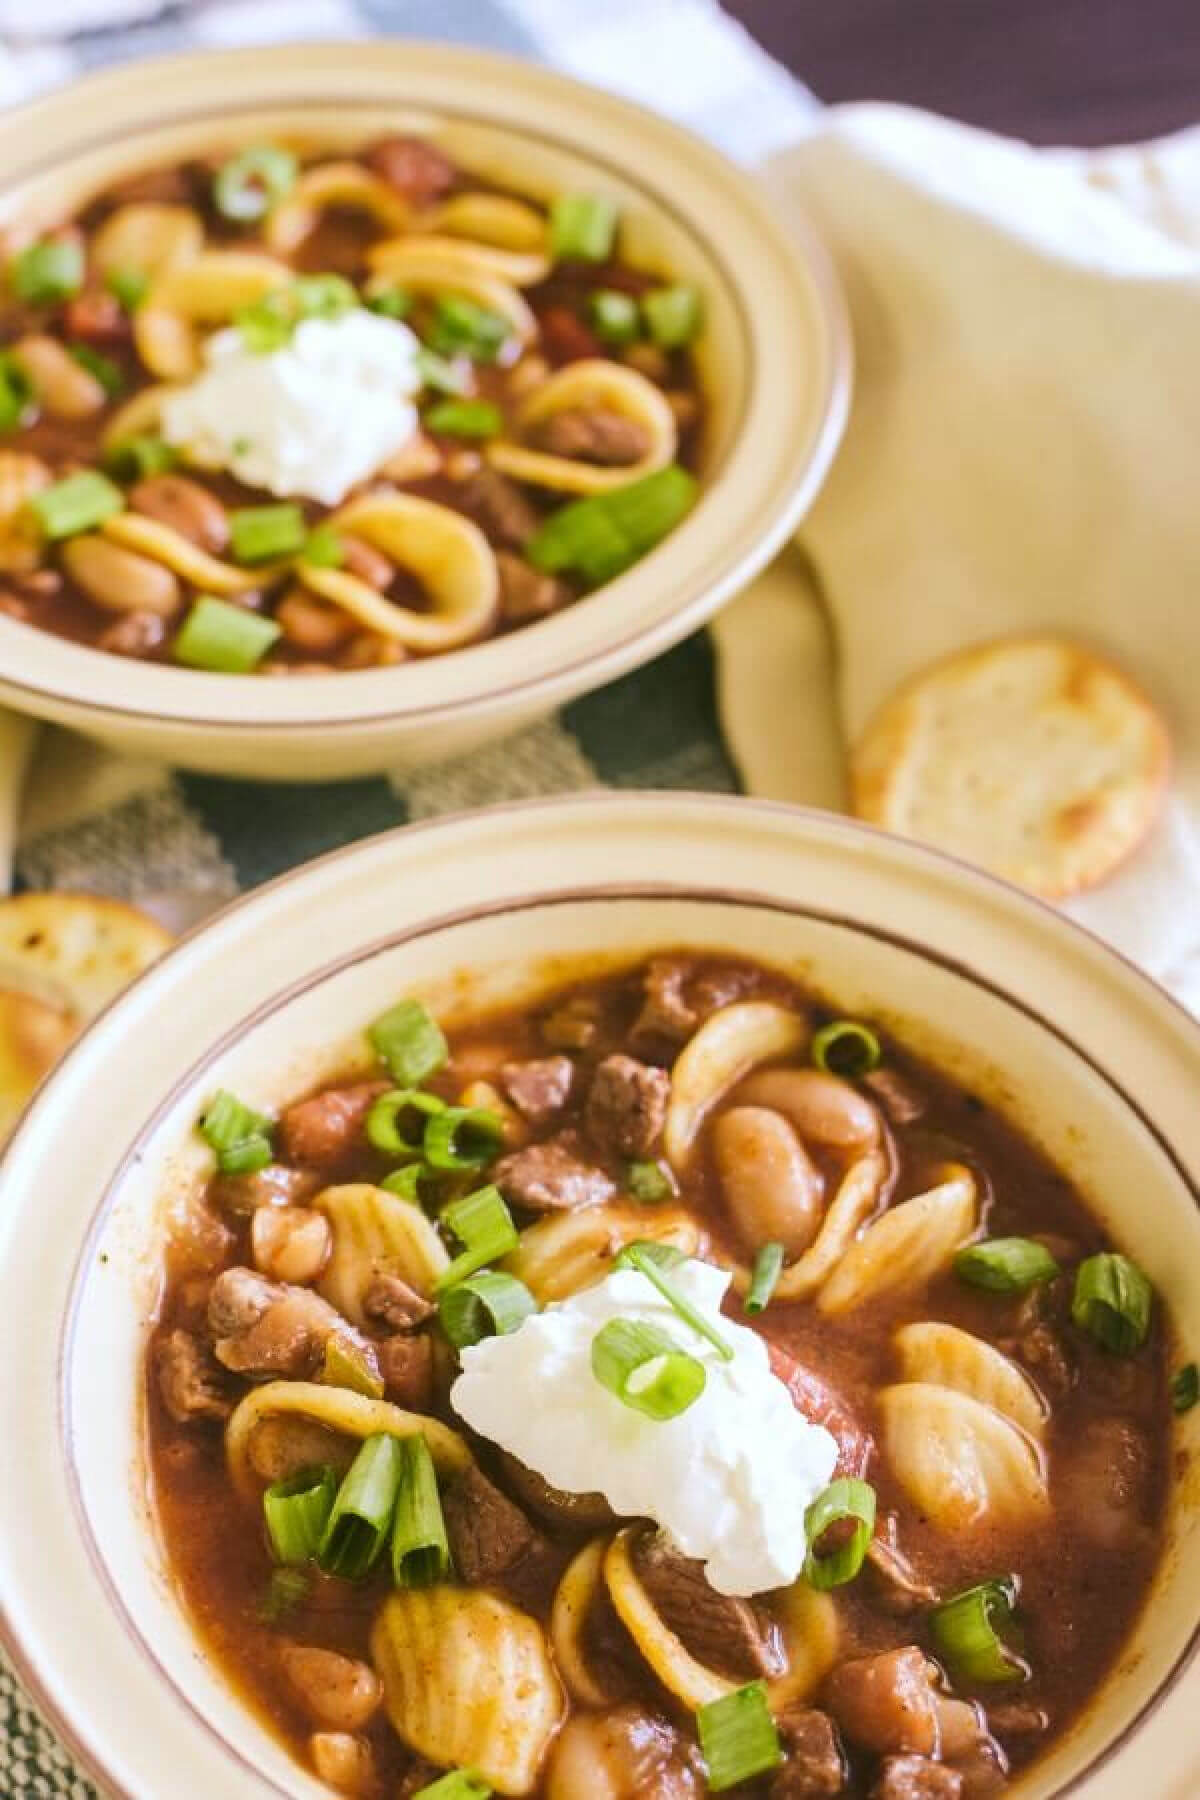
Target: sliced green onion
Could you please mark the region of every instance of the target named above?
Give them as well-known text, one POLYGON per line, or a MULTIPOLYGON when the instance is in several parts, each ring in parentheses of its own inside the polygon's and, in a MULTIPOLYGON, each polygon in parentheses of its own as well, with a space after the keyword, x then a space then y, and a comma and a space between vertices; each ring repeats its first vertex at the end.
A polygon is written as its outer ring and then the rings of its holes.
POLYGON ((444 1107, 429 1118, 425 1128, 423 1148, 426 1162, 435 1170, 448 1171, 483 1168, 494 1160, 504 1145, 504 1123, 496 1114, 481 1108, 444 1107))
POLYGON ((929 1628, 934 1648, 953 1677, 968 1683, 1011 1683, 1028 1679, 1029 1669, 1023 1658, 1004 1642, 999 1632, 1012 1629, 1012 1617, 1019 1589, 1015 1576, 990 1580, 957 1594, 933 1609, 929 1615, 929 1628))
POLYGON ((522 1282, 503 1272, 481 1272, 465 1279, 442 1293, 438 1303, 441 1324, 451 1343, 460 1350, 470 1347, 493 1335, 508 1335, 537 1310, 535 1299, 522 1282))
POLYGON ((30 411, 34 398, 33 386, 27 374, 10 354, 0 351, 0 433, 6 433, 18 428, 30 411))
POLYGON ((1087 1332, 1104 1348, 1116 1354, 1131 1355, 1145 1343, 1149 1331, 1154 1293, 1147 1278, 1137 1265, 1120 1253, 1101 1253, 1084 1260, 1077 1269, 1071 1311, 1073 1322, 1087 1332))
POLYGON ((54 239, 33 244, 17 255, 10 268, 10 284, 17 297, 32 304, 51 304, 74 296, 82 288, 85 271, 84 251, 80 243, 72 239, 54 239))
POLYGON ((368 309, 382 316, 395 319, 404 319, 412 309, 412 296, 402 288, 392 283, 380 287, 367 297, 365 303, 368 309))
POLYGON ((673 1179, 665 1167, 657 1160, 642 1160, 629 1163, 625 1185, 633 1198, 640 1203, 649 1205, 658 1204, 674 1197, 677 1190, 673 1179))
POLYGON ((589 322, 598 337, 609 346, 622 347, 634 342, 640 336, 640 319, 637 301, 631 295, 615 290, 598 290, 589 295, 588 308, 589 322))
POLYGON ((268 354, 285 347, 290 341, 297 320, 283 290, 276 290, 237 310, 234 316, 234 322, 247 348, 256 355, 268 354))
POLYGON ((1196 1362, 1190 1362, 1179 1369, 1171 1381, 1170 1388, 1172 1407, 1175 1414, 1182 1415, 1191 1410, 1200 1398, 1200 1370, 1196 1362))
POLYGON ((119 480, 132 482, 148 476, 165 472, 176 467, 180 459, 177 451, 162 439, 148 435, 135 435, 117 441, 107 450, 104 460, 106 470, 119 480))
POLYGON ((412 1796, 412 1800, 488 1800, 494 1790, 477 1775, 470 1771, 454 1770, 418 1790, 412 1796))
POLYGON ((245 673, 254 669, 281 634, 281 627, 274 621, 212 596, 202 595, 196 600, 173 641, 172 652, 176 660, 190 667, 224 673, 245 673))
POLYGON ((618 209, 614 201, 602 195, 580 193, 558 195, 551 204, 549 224, 550 247, 554 258, 600 262, 606 261, 612 255, 618 219, 618 209))
POLYGON ((105 277, 105 286, 127 312, 133 313, 144 299, 150 284, 149 276, 141 269, 131 266, 123 266, 109 270, 105 277))
POLYGON ((73 360, 95 378, 110 398, 121 392, 125 385, 124 373, 116 362, 86 344, 74 344, 69 347, 69 352, 73 360))
POLYGON ((125 507, 124 495, 106 477, 95 471, 85 470, 66 477, 34 495, 29 503, 40 522, 46 537, 53 540, 64 539, 90 530, 125 507))
POLYGON ((447 1062, 449 1053, 447 1042, 440 1028, 424 1006, 414 999, 405 999, 380 1016, 368 1029, 368 1039, 400 1088, 414 1088, 447 1062))
POLYGON ((613 1263, 614 1270, 625 1268, 635 1268, 639 1266, 631 1257, 635 1250, 662 1269, 669 1270, 676 1268, 690 1260, 686 1253, 670 1243, 647 1240, 634 1240, 623 1248, 615 1257, 613 1263))
POLYGON ((392 1523, 403 1464, 400 1440, 388 1434, 378 1434, 366 1439, 340 1486, 318 1550, 318 1561, 325 1572, 353 1580, 360 1580, 371 1571, 385 1545, 392 1523))
POLYGON ((646 1277, 684 1321, 713 1347, 724 1361, 734 1360, 734 1351, 720 1334, 679 1289, 654 1256, 647 1254, 647 1246, 636 1243, 626 1246, 618 1260, 619 1265, 635 1268, 646 1277))
POLYGON ((782 1270, 784 1261, 784 1246, 777 1242, 770 1242, 760 1248, 755 1258, 750 1285, 744 1304, 745 1313, 753 1315, 761 1314, 769 1303, 782 1270))
POLYGON ((499 408, 490 402, 478 400, 446 400, 431 408, 424 416, 424 424, 432 431, 446 435, 475 439, 483 439, 498 436, 503 427, 503 416, 499 408))
POLYGON ((427 335, 428 346, 437 354, 447 356, 463 353, 475 361, 493 362, 511 335, 510 320, 463 295, 450 294, 439 297, 427 335))
POLYGON ((413 1162, 388 1174, 379 1184, 384 1189, 416 1205, 422 1205, 420 1190, 420 1183, 431 1174, 427 1166, 419 1162, 413 1162))
POLYGON ((229 1090, 220 1090, 198 1123, 200 1134, 216 1153, 218 1166, 222 1173, 247 1173, 266 1166, 272 1159, 271 1134, 274 1128, 271 1118, 243 1104, 229 1090))
POLYGON ((679 524, 690 509, 698 492, 695 479, 685 470, 674 463, 624 487, 569 503, 551 515, 531 538, 525 549, 526 558, 546 573, 578 572, 595 587, 626 571, 679 524))
POLYGON ((419 1158, 422 1154, 422 1140, 430 1117, 446 1110, 446 1103, 434 1095, 418 1089, 405 1088, 392 1090, 379 1096, 372 1104, 366 1116, 365 1131, 369 1142, 377 1149, 389 1156, 419 1158), (411 1138, 406 1135, 406 1128, 412 1132, 411 1138))
POLYGON ((310 1575, 300 1568, 282 1567, 273 1570, 258 1609, 258 1616, 266 1624, 277 1624, 298 1610, 308 1598, 312 1584, 310 1575))
POLYGON ((474 379, 470 364, 466 359, 450 359, 440 356, 425 346, 417 351, 414 361, 423 385, 435 391, 458 396, 469 394, 473 386, 474 379))
POLYGON ((1055 1277, 1061 1272, 1058 1263, 1044 1246, 1032 1240, 1018 1237, 986 1239, 968 1246, 956 1254, 953 1267, 960 1279, 975 1287, 998 1293, 1017 1293, 1055 1277))
POLYGON ((838 1019, 824 1026, 814 1035, 811 1048, 812 1061, 820 1068, 832 1074, 850 1078, 857 1078, 875 1069, 882 1060, 882 1049, 878 1037, 868 1026, 856 1020, 838 1019))
POLYGON ((662 349, 680 348, 691 342, 700 328, 702 313, 700 294, 693 287, 678 284, 649 291, 642 299, 641 309, 651 340, 662 349))
POLYGON ((706 1765, 709 1792, 721 1792, 779 1766, 784 1761, 778 1731, 770 1712, 765 1684, 760 1679, 698 1709, 695 1716, 702 1754, 706 1765))
POLYGON ((334 527, 328 523, 323 523, 312 529, 308 534, 300 554, 300 560, 309 566, 321 568, 339 568, 344 561, 344 546, 334 527))
POLYGON ((231 545, 235 559, 244 564, 257 564, 293 554, 303 548, 308 534, 303 512, 299 505, 289 502, 237 509, 229 514, 231 545))
POLYGON ((223 164, 214 177, 213 196, 216 207, 223 217, 239 223, 255 222, 263 218, 293 187, 298 173, 297 158, 286 150, 270 145, 249 147, 223 164))
POLYGON ((826 1591, 854 1579, 861 1568, 873 1534, 876 1515, 876 1494, 871 1484, 856 1478, 842 1477, 831 1482, 805 1512, 805 1528, 808 1548, 803 1574, 811 1587, 826 1591), (853 1521, 854 1528, 851 1536, 826 1555, 819 1550, 820 1539, 827 1530, 842 1521, 853 1521))
POLYGON ((419 1432, 395 1441, 399 1452, 399 1478, 394 1517, 391 1550, 393 1578, 396 1586, 404 1588, 426 1587, 444 1579, 451 1571, 451 1558, 433 1463, 425 1438, 419 1432))
POLYGON ((330 1519, 338 1487, 337 1472, 327 1466, 305 1470, 269 1486, 263 1496, 264 1519, 273 1556, 279 1564, 295 1567, 303 1566, 315 1557, 330 1519))
POLYGON ((451 1288, 489 1263, 513 1250, 518 1242, 519 1234, 501 1194, 493 1184, 451 1202, 441 1211, 440 1220, 464 1245, 464 1250, 450 1264, 438 1280, 437 1289, 439 1293, 451 1288))
POLYGON ((332 273, 299 276, 285 291, 297 318, 337 319, 359 306, 359 297, 354 287, 345 277, 332 273))
POLYGON ((625 1405, 660 1423, 677 1416, 689 1408, 704 1391, 707 1371, 699 1360, 685 1351, 668 1333, 655 1326, 631 1319, 612 1319, 597 1332, 591 1346, 591 1369, 596 1380, 625 1405))
POLYGON ((321 1384, 350 1390, 373 1399, 383 1399, 386 1385, 375 1370, 365 1350, 344 1334, 334 1333, 326 1340, 321 1367, 317 1379, 321 1384))

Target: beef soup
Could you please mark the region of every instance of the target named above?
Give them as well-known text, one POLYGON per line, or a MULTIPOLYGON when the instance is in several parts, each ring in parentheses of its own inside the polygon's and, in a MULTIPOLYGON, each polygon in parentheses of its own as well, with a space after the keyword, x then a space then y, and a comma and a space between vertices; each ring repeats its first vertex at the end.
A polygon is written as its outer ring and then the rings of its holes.
POLYGON ((678 524, 693 503, 704 408, 689 347, 702 325, 702 295, 664 270, 635 267, 622 255, 620 213, 603 194, 560 194, 549 202, 498 189, 484 171, 458 168, 433 142, 395 136, 336 157, 284 142, 250 144, 227 159, 158 168, 99 195, 75 217, 32 242, 10 231, 0 336, 0 605, 12 616, 106 651, 224 673, 366 669, 449 651, 546 617, 625 571, 678 524))
POLYGON ((730 1789, 771 1800, 979 1800, 1002 1793, 1081 1712, 1113 1666, 1156 1568, 1167 1484, 1170 1410, 1165 1319, 1142 1271, 1108 1242, 1063 1173, 977 1099, 861 1021, 837 1019, 767 968, 675 952, 445 1035, 419 1003, 401 1000, 370 1028, 371 1060, 269 1119, 222 1092, 199 1121, 218 1168, 175 1232, 146 1372, 153 1485, 169 1562, 206 1646, 246 1699, 332 1789, 356 1795, 537 1795, 549 1800, 671 1800, 730 1789))

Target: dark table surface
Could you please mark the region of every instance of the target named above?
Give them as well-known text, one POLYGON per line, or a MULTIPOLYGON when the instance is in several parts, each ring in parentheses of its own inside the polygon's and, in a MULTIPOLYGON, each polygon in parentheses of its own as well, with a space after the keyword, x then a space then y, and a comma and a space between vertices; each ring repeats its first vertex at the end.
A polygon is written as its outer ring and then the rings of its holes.
POLYGON ((1169 131, 1200 119, 1200 0, 723 0, 729 10, 824 100, 887 99, 912 103, 1039 142, 1094 144, 1133 140, 1169 131))

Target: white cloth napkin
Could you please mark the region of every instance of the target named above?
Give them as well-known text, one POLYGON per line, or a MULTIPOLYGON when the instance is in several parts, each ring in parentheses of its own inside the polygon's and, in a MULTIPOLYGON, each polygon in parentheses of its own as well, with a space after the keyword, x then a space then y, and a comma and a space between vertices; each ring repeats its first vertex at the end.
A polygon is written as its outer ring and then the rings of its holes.
POLYGON ((801 535, 816 585, 799 558, 777 565, 717 620, 723 726, 750 792, 833 807, 843 803, 841 729, 852 742, 878 703, 908 674, 953 649, 1007 633, 1047 629, 1082 638, 1129 668, 1167 714, 1177 762, 1167 816, 1152 840, 1114 879, 1066 907, 1200 1009, 1200 130, 1151 146, 1102 153, 1042 152, 906 108, 861 104, 821 114, 810 134, 769 161, 764 175, 783 209, 803 208, 823 235, 839 266, 852 314, 858 370, 846 443, 801 535))

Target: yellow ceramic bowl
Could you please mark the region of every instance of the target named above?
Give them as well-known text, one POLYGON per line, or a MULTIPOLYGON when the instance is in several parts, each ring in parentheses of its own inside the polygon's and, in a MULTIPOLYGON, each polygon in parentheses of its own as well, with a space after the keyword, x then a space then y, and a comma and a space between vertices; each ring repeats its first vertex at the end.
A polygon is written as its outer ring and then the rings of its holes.
MULTIPOLYGON (((218 1086, 271 1106, 344 1065, 346 1050, 388 997, 415 991, 444 1014, 517 999, 568 958, 629 959, 680 943, 768 958, 853 1011, 879 1012, 902 1041, 958 1074, 1066 1167, 1114 1239, 1143 1265, 1172 1314, 1179 1363, 1200 1355, 1200 1131, 1200 1029, 1153 984, 1060 915, 984 875, 844 819, 710 796, 609 795, 500 809, 389 834, 330 856, 244 899, 152 969, 77 1045, 35 1103, 0 1165, 0 1440, 9 1450, 0 1496, 0 1633, 50 1714, 118 1800, 261 1800, 326 1792, 282 1751, 204 1657, 170 1583, 145 1495, 140 1391, 143 1350, 159 1281, 164 1208, 203 1174, 193 1123, 218 1086)), ((1127 1648, 1092 1706, 1004 1800, 1193 1800, 1200 1791, 1196 1650, 1200 1629, 1200 1407, 1178 1420, 1165 1556, 1127 1648)))
POLYGON ((698 356, 712 414, 702 499, 685 525, 627 574, 556 617, 482 645, 395 669, 274 681, 216 675, 110 657, 0 617, 0 701, 91 734, 121 749, 225 774, 317 780, 385 770, 452 755, 503 734, 663 651, 701 623, 751 577, 790 533, 819 488, 843 428, 850 385, 849 339, 837 286, 820 246, 782 231, 751 181, 710 147, 648 112, 532 65, 451 48, 391 42, 288 47, 145 62, 91 79, 0 119, 0 229, 17 215, 52 222, 91 192, 146 164, 244 144, 286 130, 335 147, 399 129, 426 133, 468 164, 534 194, 597 187, 621 201, 628 251, 701 286, 708 320, 698 356))

